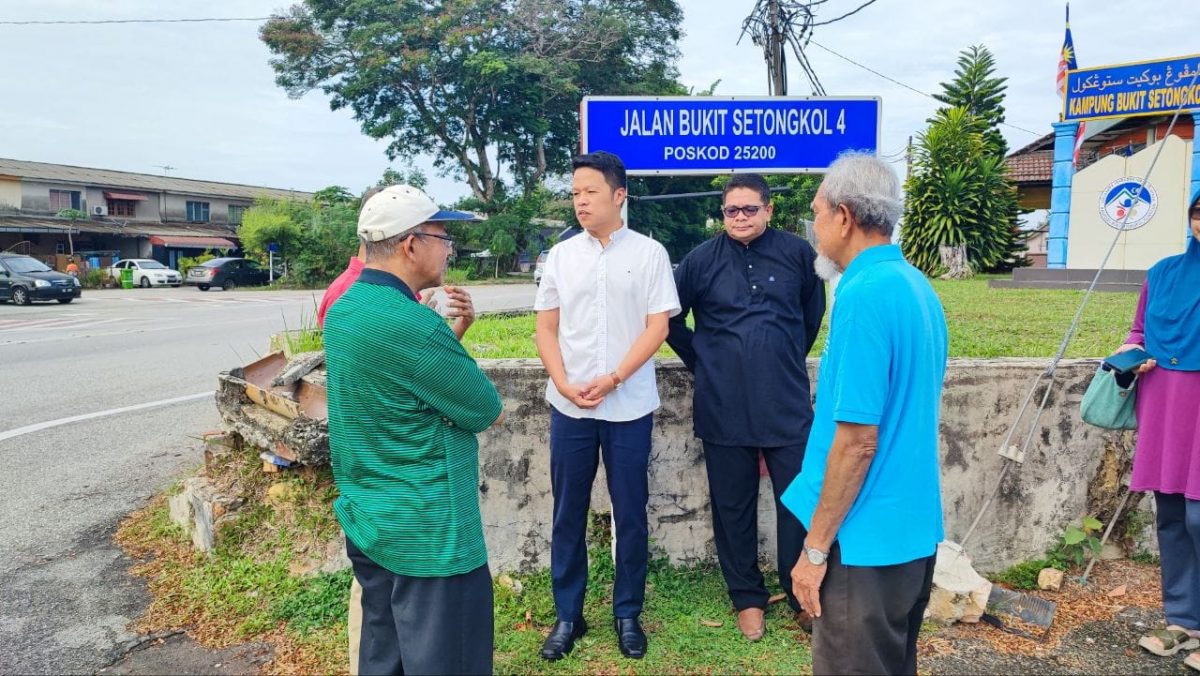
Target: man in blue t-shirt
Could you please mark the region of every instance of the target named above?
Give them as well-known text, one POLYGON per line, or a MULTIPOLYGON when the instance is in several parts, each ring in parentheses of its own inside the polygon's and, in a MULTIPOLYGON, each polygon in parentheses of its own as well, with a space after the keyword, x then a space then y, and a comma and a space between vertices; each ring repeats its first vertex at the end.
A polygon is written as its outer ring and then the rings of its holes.
POLYGON ((814 673, 916 674, 916 641, 931 588, 937 543, 943 539, 938 453, 938 418, 947 354, 947 334, 943 309, 925 276, 906 261, 891 238, 901 211, 898 180, 890 166, 870 154, 845 154, 831 166, 812 204, 817 245, 817 272, 826 279, 841 272, 833 305, 829 336, 819 367, 814 420, 800 474, 781 499, 809 530, 803 551, 791 574, 796 599, 815 616, 812 646, 814 673))

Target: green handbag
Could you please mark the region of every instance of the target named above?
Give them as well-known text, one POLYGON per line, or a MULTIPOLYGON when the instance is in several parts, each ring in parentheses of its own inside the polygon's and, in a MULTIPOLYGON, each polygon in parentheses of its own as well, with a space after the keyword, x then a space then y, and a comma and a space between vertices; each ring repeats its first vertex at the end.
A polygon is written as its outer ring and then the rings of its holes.
POLYGON ((1129 386, 1124 388, 1118 382, 1114 371, 1102 366, 1093 377, 1081 401, 1081 414, 1084 421, 1097 427, 1116 430, 1137 429, 1135 406, 1137 378, 1135 375, 1129 386))

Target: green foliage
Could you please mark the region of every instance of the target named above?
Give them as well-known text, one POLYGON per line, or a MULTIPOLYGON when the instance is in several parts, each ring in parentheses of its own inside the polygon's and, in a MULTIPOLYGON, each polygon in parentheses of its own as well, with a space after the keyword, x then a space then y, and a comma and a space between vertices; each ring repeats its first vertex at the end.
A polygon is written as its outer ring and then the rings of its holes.
POLYGON ((276 260, 286 266, 288 284, 301 287, 324 286, 344 270, 350 257, 357 253, 358 243, 356 232, 359 200, 341 186, 332 186, 317 192, 312 201, 261 199, 246 212, 238 232, 244 247, 249 255, 263 261, 268 259, 267 246, 272 243, 280 244, 276 260))
POLYGON ((1079 524, 1069 525, 1055 548, 1048 555, 1051 561, 1058 564, 1066 564, 1083 565, 1087 558, 1096 558, 1101 552, 1101 543, 1099 533, 1103 525, 1098 519, 1090 515, 1084 517, 1079 524))
POLYGON ((1059 567, 1046 559, 1035 559, 1018 563, 999 573, 991 576, 992 581, 1002 583, 1012 588, 1029 590, 1038 589, 1038 579, 1040 571, 1048 567, 1059 567))
POLYGON ((80 278, 81 286, 86 289, 93 289, 102 288, 107 275, 105 270, 101 268, 89 268, 80 278))
POLYGON ((1151 552, 1144 550, 1140 550, 1129 556, 1130 560, 1143 565, 1160 565, 1161 561, 1159 557, 1151 552))
POLYGON ((536 236, 543 225, 534 219, 541 218, 548 203, 555 197, 549 190, 539 187, 528 194, 517 197, 508 197, 502 193, 492 200, 481 200, 471 197, 461 200, 455 208, 488 214, 485 220, 475 222, 447 223, 448 231, 469 249, 480 251, 486 250, 499 259, 478 259, 472 272, 475 277, 492 276, 514 270, 519 259, 519 254, 537 245, 536 236))
POLYGON ((995 58, 984 45, 970 47, 960 52, 954 81, 941 84, 943 91, 933 97, 952 108, 957 107, 962 108, 982 121, 986 127, 984 134, 989 154, 1003 156, 1007 151, 1007 145, 998 127, 1005 119, 1004 100, 1007 78, 995 76, 995 58))
POLYGON ((428 179, 424 172, 419 168, 409 166, 401 170, 397 170, 390 167, 386 168, 377 186, 384 186, 400 184, 407 185, 423 190, 425 189, 428 183, 428 179))
POLYGON ((284 330, 282 334, 287 344, 287 349, 290 354, 297 354, 305 352, 318 351, 324 349, 323 342, 323 332, 316 320, 316 314, 309 315, 302 310, 300 319, 301 325, 296 329, 289 329, 287 325, 286 316, 283 317, 284 330))
POLYGON ((298 201, 268 198, 259 198, 251 208, 245 211, 238 233, 243 249, 252 257, 263 259, 267 257, 269 244, 278 243, 281 257, 286 261, 295 255, 296 245, 301 236, 303 224, 311 207, 306 203, 298 201))
POLYGON ((298 632, 303 635, 314 629, 330 627, 345 619, 353 571, 347 569, 333 574, 324 573, 305 579, 298 585, 272 602, 271 607, 272 620, 287 622, 290 629, 298 632))
POLYGON ((85 212, 77 209, 67 208, 69 209, 63 209, 56 213, 56 217, 68 219, 72 222, 82 220, 87 220, 91 217, 85 212))
POLYGON ((181 257, 177 259, 176 265, 178 271, 184 274, 191 268, 202 264, 217 257, 211 248, 194 257, 181 257))
POLYGON ((974 270, 999 270, 1018 263, 1014 252, 1022 246, 1023 238, 1017 223, 1020 210, 1015 186, 1007 176, 1003 157, 989 152, 985 123, 960 106, 938 112, 925 133, 919 135, 912 170, 905 183, 906 198, 901 243, 906 259, 928 275, 935 276, 944 270, 940 250, 942 246, 965 246, 969 262, 974 270))
POLYGON ((675 0, 449 0, 439 3, 397 2, 393 0, 306 0, 261 27, 260 36, 270 50, 277 83, 296 97, 318 88, 329 96, 332 109, 350 108, 367 136, 388 140, 389 157, 431 154, 437 167, 464 176, 475 198, 489 202, 501 191, 500 163, 522 195, 533 193, 546 175, 565 174, 578 144, 578 100, 587 94, 685 94, 673 77, 682 12, 675 0))

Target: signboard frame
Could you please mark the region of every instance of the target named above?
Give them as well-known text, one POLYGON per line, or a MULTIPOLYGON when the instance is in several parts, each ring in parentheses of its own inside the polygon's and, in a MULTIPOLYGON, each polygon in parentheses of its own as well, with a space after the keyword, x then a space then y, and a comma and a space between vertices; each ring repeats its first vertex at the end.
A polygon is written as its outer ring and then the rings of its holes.
MULTIPOLYGON (((1115 105, 1112 113, 1070 116, 1070 106, 1073 90, 1081 78, 1096 77, 1098 81, 1111 78, 1115 71, 1142 66, 1147 66, 1143 71, 1148 71, 1155 66, 1162 65, 1169 67, 1177 62, 1190 62, 1194 70, 1188 74, 1189 80, 1185 86, 1200 86, 1200 79, 1191 77, 1200 67, 1200 53, 1188 55, 1135 61, 1069 70, 1067 74, 1061 112, 1063 122, 1081 122, 1104 119, 1171 115, 1179 107, 1158 108, 1141 112, 1127 110, 1118 112, 1115 105)), ((1195 105, 1182 107, 1184 111, 1200 112, 1200 100, 1195 105)), ((1118 91, 1114 89, 1114 95, 1149 90, 1143 89, 1132 90, 1124 89, 1118 91)), ((1183 85, 1183 81, 1179 80, 1174 86, 1183 85)), ((1172 87, 1164 82, 1166 88, 1172 87)), ((1121 84, 1126 84, 1123 78, 1121 84)))
MULTIPOLYGON (((873 101, 875 105, 874 153, 878 154, 881 147, 882 137, 882 96, 849 96, 829 97, 807 96, 732 96, 586 96, 580 102, 580 145, 582 153, 590 152, 588 140, 588 102, 620 101, 649 103, 662 102, 754 102, 775 103, 796 101, 813 102, 853 102, 873 101)), ((785 168, 766 166, 762 167, 743 167, 688 169, 631 169, 627 167, 627 176, 713 176, 740 173, 781 174, 823 174, 829 167, 805 167, 785 168)))

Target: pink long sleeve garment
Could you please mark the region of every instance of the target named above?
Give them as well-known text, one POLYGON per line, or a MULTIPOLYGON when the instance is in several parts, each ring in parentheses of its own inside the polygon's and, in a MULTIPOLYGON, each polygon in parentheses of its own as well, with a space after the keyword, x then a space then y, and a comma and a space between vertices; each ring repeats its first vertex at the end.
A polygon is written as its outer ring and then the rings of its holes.
MULTIPOLYGON (((1191 500, 1200 500, 1200 371, 1182 371, 1156 368, 1139 378, 1136 405, 1138 428, 1130 489, 1134 491, 1156 491, 1172 494, 1181 494, 1191 500)), ((1142 289, 1132 327, 1126 343, 1145 345, 1144 315, 1148 294, 1152 292, 1146 283, 1142 289)))

